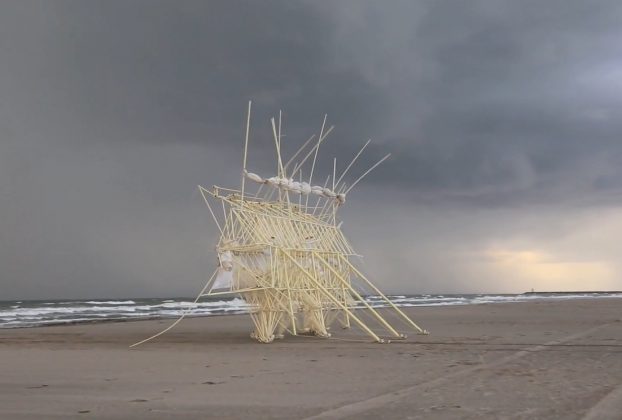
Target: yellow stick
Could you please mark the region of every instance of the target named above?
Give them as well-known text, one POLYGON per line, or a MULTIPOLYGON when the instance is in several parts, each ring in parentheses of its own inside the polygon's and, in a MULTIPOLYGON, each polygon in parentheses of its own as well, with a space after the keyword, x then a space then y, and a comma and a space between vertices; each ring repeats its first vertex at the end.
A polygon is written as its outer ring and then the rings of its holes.
MULTIPOLYGON (((183 312, 181 316, 172 324, 168 327, 156 334, 146 339, 140 341, 129 346, 131 348, 138 346, 155 338, 165 333, 171 329, 184 319, 187 314, 193 309, 191 307, 183 312)), ((218 270, 216 269, 201 291, 192 304, 196 304, 201 296, 202 296, 204 292, 212 282, 215 277, 218 270)))
POLYGON ((402 337, 402 335, 393 328, 372 306, 354 289, 351 286, 329 263, 316 252, 313 252, 314 256, 319 259, 321 263, 331 271, 344 285, 350 292, 354 294, 359 301, 368 309, 370 310, 372 314, 376 317, 381 324, 394 335, 397 337, 402 337))
POLYGON ((346 264, 350 267, 350 269, 356 273, 358 277, 365 281, 374 291, 376 293, 386 302, 406 321, 418 331, 423 334, 428 334, 428 332, 420 327, 413 321, 398 307, 389 299, 372 283, 354 266, 346 259, 341 256, 339 258, 346 264))
POLYGON ((244 148, 243 163, 243 168, 241 188, 241 195, 242 201, 244 200, 245 180, 245 175, 247 160, 247 154, 248 144, 250 125, 251 105, 251 101, 249 101, 248 108, 247 120, 245 140, 244 148))
POLYGON ((355 320, 359 326, 371 336, 376 341, 382 343, 385 341, 379 337, 364 323, 357 317, 346 307, 318 282, 313 275, 312 275, 297 262, 288 252, 282 251, 283 254, 291 260, 308 279, 334 303, 343 310, 347 312, 351 318, 355 320))

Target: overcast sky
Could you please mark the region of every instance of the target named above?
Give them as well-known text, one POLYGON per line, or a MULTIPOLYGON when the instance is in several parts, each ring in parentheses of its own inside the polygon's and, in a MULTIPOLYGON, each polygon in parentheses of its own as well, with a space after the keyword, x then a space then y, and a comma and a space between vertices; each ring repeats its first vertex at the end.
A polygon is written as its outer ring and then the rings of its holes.
POLYGON ((238 186, 247 100, 254 100, 249 167, 266 176, 274 166, 269 118, 283 109, 284 149, 289 153, 320 128, 324 112, 335 129, 323 147, 321 170, 328 172, 334 154, 343 166, 369 137, 373 142, 352 172, 353 177, 389 151, 394 155, 351 193, 341 213, 344 231, 364 258, 363 267, 380 287, 392 293, 521 292, 528 290, 622 290, 622 4, 617 1, 278 1, 6 1, 0 4, 0 299, 169 296, 194 296, 214 269, 217 232, 195 186, 238 186))

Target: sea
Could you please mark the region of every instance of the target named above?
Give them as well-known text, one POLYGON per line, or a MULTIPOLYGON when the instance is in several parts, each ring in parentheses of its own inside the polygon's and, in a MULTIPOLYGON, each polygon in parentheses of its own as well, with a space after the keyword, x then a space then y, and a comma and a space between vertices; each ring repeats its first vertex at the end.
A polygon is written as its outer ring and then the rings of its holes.
MULTIPOLYGON (((221 299, 209 298, 193 304, 193 299, 185 298, 98 299, 68 300, 46 300, 0 301, 0 328, 19 328, 94 322, 176 318, 186 313, 186 316, 214 316, 247 313, 248 307, 244 300, 237 297, 221 299)), ((571 293, 558 293, 492 294, 440 294, 394 295, 387 296, 400 307, 471 305, 491 303, 510 303, 543 300, 593 299, 622 298, 622 292, 583 292, 571 293)), ((382 307, 387 305, 379 296, 366 296, 366 299, 372 307, 382 307)))

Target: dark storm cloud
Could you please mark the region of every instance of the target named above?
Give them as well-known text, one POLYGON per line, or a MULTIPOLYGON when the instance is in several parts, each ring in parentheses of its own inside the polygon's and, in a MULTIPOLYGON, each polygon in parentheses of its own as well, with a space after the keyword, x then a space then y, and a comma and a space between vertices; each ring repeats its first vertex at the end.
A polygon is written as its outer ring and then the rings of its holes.
POLYGON ((393 8, 362 6, 355 22, 341 17, 351 14, 349 7, 341 8, 338 18, 342 42, 356 46, 352 71, 361 70, 371 84, 381 85, 384 93, 390 96, 391 108, 381 120, 386 121, 383 131, 397 156, 372 182, 398 182, 410 191, 493 199, 505 202, 510 192, 523 202, 531 192, 541 201, 543 193, 599 193, 604 185, 618 193, 621 184, 620 171, 622 144, 619 138, 621 106, 618 96, 620 88, 620 65, 619 22, 622 10, 614 3, 584 3, 434 2, 425 7, 409 3, 397 13, 393 8))
MULTIPOLYGON (((318 133, 324 112, 337 129, 323 148, 318 173, 331 173, 334 154, 341 169, 369 137, 375 141, 351 173, 351 179, 389 151, 394 156, 360 187, 360 198, 387 188, 381 197, 395 206, 383 232, 403 245, 421 228, 421 242, 433 244, 432 248, 417 247, 416 253, 429 262, 431 253, 452 241, 454 249, 478 236, 475 231, 446 230, 435 209, 459 221, 461 210, 495 207, 509 211, 473 222, 489 238, 501 231, 507 236, 506 222, 538 205, 618 205, 622 183, 622 142, 620 138, 622 71, 619 23, 622 9, 617 2, 333 2, 13 1, 0 4, 0 232, 1 298, 192 294, 210 269, 213 256, 205 257, 216 234, 194 191, 195 184, 237 184, 247 100, 255 101, 250 155, 252 168, 267 176, 274 165, 269 118, 284 109, 284 148, 290 153, 311 134, 318 133), (421 220, 410 227, 413 200, 422 203, 421 220)), ((345 215, 362 223, 354 233, 364 250, 375 251, 378 232, 365 228, 363 221, 382 212, 382 203, 345 207, 345 215)), ((456 276, 427 264, 425 276, 445 278, 445 290, 460 284, 456 276)), ((393 279, 417 269, 408 265, 392 271, 393 279)), ((398 266, 413 255, 384 255, 398 266)))

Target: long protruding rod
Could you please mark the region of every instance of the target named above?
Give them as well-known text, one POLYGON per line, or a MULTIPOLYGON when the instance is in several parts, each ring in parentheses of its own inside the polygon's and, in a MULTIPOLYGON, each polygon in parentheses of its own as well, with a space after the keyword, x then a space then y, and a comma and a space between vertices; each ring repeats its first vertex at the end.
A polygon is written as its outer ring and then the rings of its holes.
MULTIPOLYGON (((311 186, 314 172, 315 163, 316 163, 317 156, 321 142, 318 142, 317 146, 316 146, 313 160, 310 174, 309 183, 311 186)), ((322 125, 319 138, 322 139, 325 125, 327 117, 327 114, 325 114, 322 125)))
MULTIPOLYGON (((160 336, 173 328, 187 316, 193 308, 190 308, 184 311, 183 311, 180 317, 168 327, 156 334, 146 339, 140 341, 129 346, 131 348, 138 346, 142 344, 160 336)), ((212 275, 194 301, 193 304, 196 304, 207 288, 212 284, 218 270, 217 268, 212 275)))
MULTIPOLYGON (((294 160, 307 146, 313 139, 315 136, 315 134, 313 134, 297 151, 286 163, 284 166, 285 171, 294 160)), ((297 164, 296 162, 295 167, 297 164)))
POLYGON ((335 185, 338 185, 343 178, 347 173, 348 171, 362 153, 366 147, 370 144, 371 140, 368 140, 355 156, 353 159, 340 176, 335 183, 335 185))
POLYGON ((246 177, 245 174, 247 162, 247 153, 249 136, 250 124, 251 109, 252 101, 249 100, 248 107, 247 121, 246 128, 245 141, 243 159, 243 167, 241 187, 241 202, 245 201, 244 200, 245 180, 246 177))
POLYGON ((276 123, 274 118, 271 118, 271 122, 273 131, 273 136, 274 136, 277 154, 278 162, 278 167, 279 171, 278 172, 279 176, 285 177, 287 175, 285 175, 281 157, 280 146, 279 136, 277 133, 276 123))
POLYGON ((391 156, 390 152, 380 160, 369 169, 354 182, 348 189, 345 194, 349 193, 356 185, 359 182, 368 174, 385 160, 391 156))
POLYGON ((314 147, 307 153, 300 163, 296 166, 291 175, 292 176, 294 176, 297 172, 303 165, 310 156, 319 146, 327 137, 334 128, 334 126, 331 126, 318 141, 314 147))
MULTIPOLYGON (((279 155, 280 157, 281 145, 281 134, 282 116, 282 112, 283 111, 279 110, 278 130, 278 141, 279 155)), ((284 167, 281 161, 282 170, 283 174, 282 174, 284 178, 286 176, 285 173, 284 167)))

